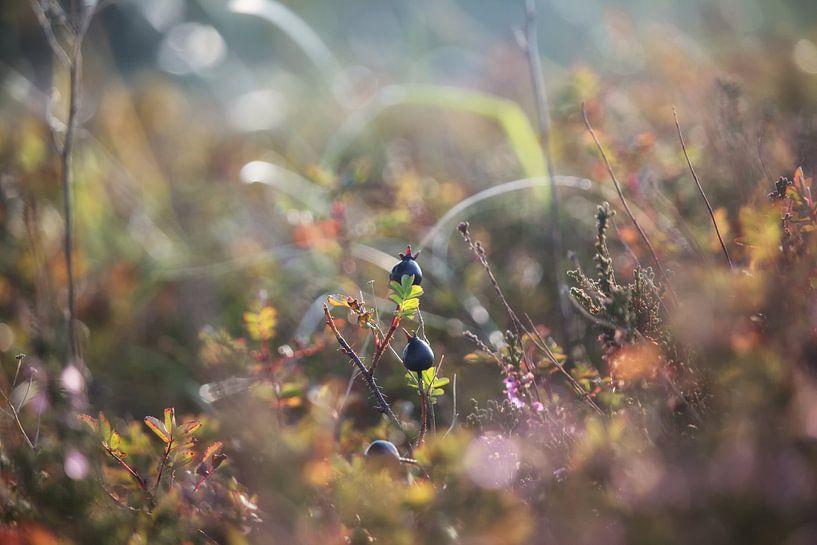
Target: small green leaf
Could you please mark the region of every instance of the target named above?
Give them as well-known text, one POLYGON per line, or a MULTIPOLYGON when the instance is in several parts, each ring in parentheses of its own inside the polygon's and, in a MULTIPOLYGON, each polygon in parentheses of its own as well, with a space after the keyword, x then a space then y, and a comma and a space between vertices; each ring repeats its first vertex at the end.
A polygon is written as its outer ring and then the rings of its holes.
POLYGON ((164 425, 166 430, 171 434, 175 426, 175 408, 164 408, 164 425))
POLYGON ((278 398, 284 399, 299 396, 303 391, 301 385, 294 383, 288 383, 282 385, 280 391, 278 394, 278 398))
POLYGON ((401 278, 402 293, 404 300, 411 292, 411 287, 413 284, 414 279, 414 275, 403 275, 401 278))
POLYGON ((441 387, 446 385, 450 383, 450 379, 446 377, 442 377, 440 378, 435 378, 432 383, 432 386, 435 388, 441 387))
POLYGON ((101 411, 98 418, 99 425, 99 430, 101 434, 102 438, 106 439, 109 438, 112 432, 112 429, 108 420, 101 411))
POLYGON ((389 294, 389 299, 395 303, 396 305, 400 305, 403 303, 403 299, 397 294, 391 294, 390 296, 389 294))

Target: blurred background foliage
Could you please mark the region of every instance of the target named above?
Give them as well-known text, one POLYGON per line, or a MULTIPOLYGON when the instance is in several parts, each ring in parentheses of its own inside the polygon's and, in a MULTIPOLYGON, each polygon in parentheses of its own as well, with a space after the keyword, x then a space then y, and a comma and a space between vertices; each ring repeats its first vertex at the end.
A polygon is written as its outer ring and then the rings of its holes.
MULTIPOLYGON (((553 288, 556 283, 548 196, 527 59, 519 44, 525 3, 508 1, 116 0, 98 13, 85 40, 81 119, 74 165, 78 315, 83 353, 91 375, 83 412, 103 411, 121 427, 173 405, 179 414, 202 414, 208 440, 222 440, 230 457, 228 479, 214 486, 246 511, 228 520, 207 523, 204 535, 169 524, 131 525, 127 514, 99 515, 111 507, 91 477, 61 477, 71 446, 96 465, 108 467, 87 434, 63 421, 66 352, 62 206, 58 156, 51 139, 65 122, 67 71, 54 59, 28 1, 7 0, 0 10, 0 360, 5 370, 0 387, 9 392, 20 351, 28 354, 20 375, 40 389, 20 414, 29 430, 41 422, 54 436, 39 456, 19 454, 14 423, 3 423, 1 471, 39 466, 57 482, 3 487, 4 522, 20 521, 31 542, 148 542, 194 542, 415 543, 693 543, 697 541, 810 544, 817 536, 812 503, 817 499, 815 385, 814 242, 805 230, 787 251, 778 207, 766 197, 778 179, 802 167, 804 181, 817 170, 817 4, 807 0, 542 0, 537 21, 553 120, 552 147, 559 188, 564 246, 577 262, 592 271, 596 204, 617 199, 579 113, 584 102, 628 197, 668 268, 682 304, 666 319, 677 341, 689 349, 697 389, 707 408, 702 423, 674 422, 665 391, 623 392, 631 402, 603 417, 590 414, 562 387, 542 417, 503 404, 503 375, 492 365, 469 363, 468 329, 492 346, 502 346, 509 323, 486 275, 455 231, 464 219, 483 245, 511 306, 605 373, 597 328, 577 314, 562 324, 553 288), (387 273, 408 242, 422 250, 424 325, 448 377, 457 376, 457 407, 449 390, 437 404, 437 436, 415 454, 431 481, 415 469, 372 476, 359 455, 372 438, 391 438, 404 452, 408 443, 376 413, 361 386, 346 392, 351 369, 324 333, 320 304, 329 293, 359 294, 388 314, 387 273), (739 272, 730 273, 720 264, 720 249, 677 142, 671 108, 677 108, 688 146, 739 272), (232 378, 242 379, 233 396, 210 400, 201 386, 232 378), (276 359, 312 347, 293 367, 276 359), (88 516, 89 528, 69 530, 65 521, 88 516), (253 493, 265 522, 249 522, 253 493), (500 473, 498 484, 477 475, 500 473), (457 412, 460 424, 445 432, 457 412)), ((614 270, 626 284, 638 263, 652 264, 633 227, 619 214, 608 234, 614 270)), ((380 381, 402 419, 416 418, 416 401, 394 359, 381 369, 380 381)), ((150 450, 142 428, 128 439, 137 459, 150 450)), ((348 333, 362 347, 363 334, 348 333)))

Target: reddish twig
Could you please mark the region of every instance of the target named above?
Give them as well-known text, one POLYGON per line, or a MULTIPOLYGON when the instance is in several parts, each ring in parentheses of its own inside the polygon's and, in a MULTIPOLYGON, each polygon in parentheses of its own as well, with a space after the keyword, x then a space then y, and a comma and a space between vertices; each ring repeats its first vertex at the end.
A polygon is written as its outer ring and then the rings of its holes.
POLYGON ((724 255, 731 270, 735 269, 734 268, 724 241, 721 234, 711 205, 707 197, 696 173, 689 157, 677 115, 676 109, 673 106, 673 115, 679 139, 687 164, 701 196, 704 201, 707 208, 724 255))
POLYGON ((146 482, 141 477, 138 473, 109 447, 107 446, 103 446, 108 455, 112 457, 121 467, 127 471, 145 493, 147 496, 149 493, 146 482))
POLYGON ((379 344, 376 349, 370 366, 367 372, 370 377, 373 377, 375 370, 385 351, 388 347, 401 321, 401 316, 399 312, 392 318, 390 326, 388 330, 379 344))
POLYGON ((164 469, 166 466, 169 455, 172 448, 173 443, 173 439, 172 434, 168 442, 164 452, 159 467, 156 481, 154 485, 153 495, 155 496, 158 491, 158 489, 164 469))
POLYGON ((359 357, 347 342, 339 331, 329 310, 328 306, 324 303, 323 308, 327 325, 331 330, 335 336, 342 352, 346 355, 361 374, 367 386, 377 403, 380 411, 384 414, 402 431, 404 431, 399 421, 386 400, 376 383, 359 357))

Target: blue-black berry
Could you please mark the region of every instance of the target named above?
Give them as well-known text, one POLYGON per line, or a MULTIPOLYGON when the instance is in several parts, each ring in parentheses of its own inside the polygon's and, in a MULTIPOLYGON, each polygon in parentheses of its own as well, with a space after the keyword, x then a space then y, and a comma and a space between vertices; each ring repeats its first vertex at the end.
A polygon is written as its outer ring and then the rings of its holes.
POLYGON ((404 366, 410 371, 415 372, 422 372, 432 367, 434 363, 434 354, 428 343, 417 337, 416 332, 413 336, 409 337, 408 341, 403 351, 402 357, 404 366))
POLYGON ((401 282, 402 276, 406 275, 410 276, 414 275, 413 285, 420 285, 422 281, 422 271, 416 260, 416 259, 420 252, 416 252, 413 256, 411 252, 411 247, 409 244, 405 254, 399 254, 401 261, 396 264, 392 269, 389 277, 391 281, 401 282))

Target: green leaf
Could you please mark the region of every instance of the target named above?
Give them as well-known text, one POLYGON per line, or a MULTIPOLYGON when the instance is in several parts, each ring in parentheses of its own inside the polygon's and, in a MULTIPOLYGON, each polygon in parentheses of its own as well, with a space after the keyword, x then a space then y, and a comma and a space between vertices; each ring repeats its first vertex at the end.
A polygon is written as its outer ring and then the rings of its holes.
POLYGON ((401 109, 407 114, 419 107, 458 111, 482 117, 497 124, 503 131, 513 152, 516 156, 526 177, 543 176, 547 171, 537 134, 527 114, 518 103, 498 96, 462 88, 440 85, 413 84, 386 86, 348 121, 346 126, 329 142, 322 164, 331 170, 336 168, 350 146, 357 141, 361 133, 370 130, 370 126, 379 116, 392 109, 401 109))
POLYGON ((146 416, 144 419, 146 425, 165 443, 170 443, 170 435, 164 424, 156 418, 151 416, 146 416))
POLYGON ((397 293, 400 294, 402 293, 402 288, 401 284, 395 281, 390 281, 389 286, 389 287, 397 293))
POLYGON ((166 430, 171 434, 175 426, 175 408, 164 408, 164 425, 166 430))
POLYGON ((106 439, 106 440, 110 437, 112 433, 112 429, 108 420, 101 411, 98 418, 99 425, 99 430, 101 434, 102 438, 106 439))
POLYGON ((403 301, 403 299, 397 294, 391 294, 390 296, 389 294, 389 299, 395 303, 397 305, 402 305, 403 301))
POLYGON ((436 388, 444 386, 450 383, 450 379, 446 377, 442 377, 440 378, 435 378, 432 383, 432 386, 436 388))
POLYGON ((411 286, 413 285, 414 275, 403 275, 401 278, 401 282, 402 290, 401 294, 405 300, 411 292, 411 286))
POLYGON ((284 399, 299 396, 303 391, 301 385, 294 383, 286 383, 288 384, 283 384, 278 395, 279 398, 284 399))

